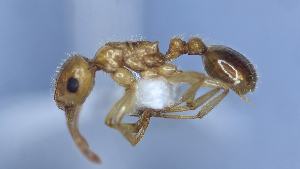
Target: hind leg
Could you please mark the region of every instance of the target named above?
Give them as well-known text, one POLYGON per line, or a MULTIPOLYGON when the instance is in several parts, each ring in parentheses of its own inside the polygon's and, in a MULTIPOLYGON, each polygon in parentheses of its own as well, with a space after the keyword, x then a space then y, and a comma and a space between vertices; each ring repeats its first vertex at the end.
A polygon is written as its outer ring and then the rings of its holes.
MULTIPOLYGON (((150 116, 155 117, 167 118, 178 119, 191 119, 202 118, 210 112, 213 108, 219 104, 228 93, 229 90, 227 89, 220 94, 206 103, 204 104, 201 103, 208 101, 206 99, 204 100, 203 101, 201 97, 194 102, 192 106, 186 106, 176 107, 175 109, 171 108, 166 110, 167 111, 155 113, 150 116), (201 106, 202 104, 202 107, 199 112, 195 115, 187 115, 169 114, 165 114, 167 113, 171 113, 181 111, 195 110, 197 108, 201 106)), ((210 98, 214 95, 211 95, 210 98)))
POLYGON ((202 80, 197 81, 199 82, 195 82, 194 77, 189 75, 194 75, 187 72, 183 72, 183 74, 174 76, 170 81, 175 82, 185 80, 185 82, 189 82, 187 81, 193 82, 191 87, 185 92, 179 105, 177 105, 172 106, 160 112, 156 112, 152 113, 152 117, 174 118, 177 119, 188 119, 201 118, 214 108, 215 106, 221 102, 223 98, 227 95, 229 90, 226 84, 216 80, 209 77, 202 77, 202 80), (194 110, 200 107, 201 105, 202 107, 198 114, 191 116, 186 115, 168 114, 166 113, 181 112, 192 110, 194 110), (197 92, 200 87, 207 87, 212 88, 211 90, 199 97, 195 99, 194 99, 197 92), (217 94, 222 90, 224 91, 220 93, 221 94, 217 94), (181 104, 185 102, 186 104, 184 105, 180 105, 181 104))

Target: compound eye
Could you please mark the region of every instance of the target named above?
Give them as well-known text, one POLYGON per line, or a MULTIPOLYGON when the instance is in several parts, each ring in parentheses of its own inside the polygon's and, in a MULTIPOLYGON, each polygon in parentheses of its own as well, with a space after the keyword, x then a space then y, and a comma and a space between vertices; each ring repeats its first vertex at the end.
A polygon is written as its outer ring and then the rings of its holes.
POLYGON ((78 90, 79 86, 79 82, 76 78, 72 77, 71 76, 68 80, 67 85, 67 90, 71 93, 76 93, 78 90))

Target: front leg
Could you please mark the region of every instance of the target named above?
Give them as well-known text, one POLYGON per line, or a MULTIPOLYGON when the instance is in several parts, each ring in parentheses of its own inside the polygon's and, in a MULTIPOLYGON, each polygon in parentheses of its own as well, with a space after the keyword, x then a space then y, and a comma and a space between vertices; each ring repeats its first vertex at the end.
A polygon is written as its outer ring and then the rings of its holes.
POLYGON ((145 112, 143 113, 139 116, 139 120, 135 123, 127 124, 129 123, 123 123, 122 121, 124 116, 130 114, 138 114, 134 112, 136 111, 135 105, 136 99, 135 93, 136 94, 135 88, 136 83, 132 74, 126 69, 121 68, 112 74, 112 78, 119 84, 125 87, 125 95, 115 104, 110 112, 107 116, 105 122, 109 127, 114 128, 121 132, 125 137, 132 145, 136 145, 140 140, 143 136, 145 131, 148 126, 150 119, 150 114, 145 112))
POLYGON ((135 91, 131 90, 127 90, 125 94, 113 107, 111 111, 106 118, 105 122, 109 127, 114 128, 121 132, 126 139, 133 145, 136 145, 141 139, 144 135, 146 129, 147 129, 150 119, 150 113, 144 112, 139 116, 139 120, 135 123, 123 123, 122 120, 125 115, 130 114, 135 111, 135 98, 134 100, 135 95, 135 91))
POLYGON ((133 146, 137 144, 143 137, 148 126, 150 121, 151 113, 146 111, 142 111, 139 117, 139 120, 135 123, 121 123, 119 129, 121 132, 133 146))

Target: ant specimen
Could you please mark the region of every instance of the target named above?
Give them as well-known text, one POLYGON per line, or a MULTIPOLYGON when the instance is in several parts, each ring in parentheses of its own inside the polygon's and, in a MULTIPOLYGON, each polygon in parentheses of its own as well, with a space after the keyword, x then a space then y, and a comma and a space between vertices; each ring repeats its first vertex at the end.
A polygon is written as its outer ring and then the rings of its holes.
POLYGON ((160 52, 158 46, 158 42, 143 41, 111 42, 107 43, 99 49, 93 59, 89 59, 78 54, 71 56, 63 65, 56 79, 54 98, 58 107, 64 111, 66 115, 67 123, 70 133, 74 141, 83 154, 90 160, 94 162, 100 162, 100 158, 90 149, 88 143, 80 133, 78 127, 78 121, 80 108, 85 101, 94 86, 94 80, 96 71, 103 71, 110 74, 113 80, 125 88, 125 94, 113 107, 105 120, 106 125, 121 132, 132 145, 136 145, 143 136, 151 117, 155 117, 181 119, 192 119, 201 118, 213 109, 228 93, 230 89, 241 97, 255 89, 257 78, 255 70, 252 64, 240 53, 228 47, 219 45, 210 46, 206 46, 200 38, 194 37, 187 42, 177 38, 171 39, 167 53, 165 55, 160 52), (157 79, 165 85, 171 85, 183 83, 190 85, 177 101, 155 107, 147 106, 137 106, 139 83, 143 80, 154 80, 157 79), (193 55, 201 55, 208 76, 202 73, 178 70, 175 65, 169 62, 184 54, 193 55), (121 120, 127 115, 139 117, 137 123, 125 123, 121 120), (175 113, 198 109, 201 105, 202 107, 196 115, 179 115, 175 113), (198 89, 202 87, 209 87, 211 90, 199 97, 195 98, 198 89), (138 73, 141 78, 137 80, 132 72, 138 73))

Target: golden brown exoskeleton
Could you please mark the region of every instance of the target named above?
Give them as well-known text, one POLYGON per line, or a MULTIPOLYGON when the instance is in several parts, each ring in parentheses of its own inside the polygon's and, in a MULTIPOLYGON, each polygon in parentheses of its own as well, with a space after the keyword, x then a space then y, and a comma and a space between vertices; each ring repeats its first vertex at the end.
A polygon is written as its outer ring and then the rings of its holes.
POLYGON ((125 88, 125 94, 112 108, 105 120, 106 125, 121 132, 129 142, 133 145, 137 144, 143 136, 151 117, 156 117, 182 119, 189 119, 202 118, 219 103, 227 94, 230 89, 234 90, 237 94, 241 96, 254 89, 256 81, 256 76, 254 68, 246 58, 237 52, 227 47, 219 46, 215 46, 207 47, 200 38, 192 38, 187 42, 177 38, 173 38, 170 43, 167 53, 163 54, 159 52, 158 42, 143 41, 129 42, 111 42, 106 44, 98 50, 94 58, 89 59, 77 54, 70 57, 63 65, 56 79, 54 99, 60 109, 65 111, 69 130, 74 141, 84 155, 90 160, 94 162, 100 162, 100 158, 90 149, 88 143, 80 133, 78 127, 78 121, 80 108, 91 91, 94 85, 95 72, 101 70, 111 75, 112 79, 125 88), (146 107, 140 108, 136 108, 136 90, 138 81, 135 77, 132 72, 138 73, 142 79, 164 78, 168 83, 184 83, 189 84, 189 88, 184 92, 181 98, 177 103, 161 109, 153 109, 146 107), (202 55, 205 67, 209 76, 202 73, 194 72, 186 72, 177 70, 176 66, 169 62, 183 54, 196 55, 202 55), (197 109, 202 106, 197 115, 180 115, 171 113, 197 109), (138 117, 137 123, 126 123, 122 122, 123 117, 128 115, 138 117), (200 87, 209 87, 211 90, 199 97, 195 98, 196 93, 200 87))

